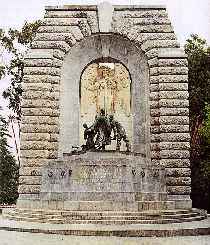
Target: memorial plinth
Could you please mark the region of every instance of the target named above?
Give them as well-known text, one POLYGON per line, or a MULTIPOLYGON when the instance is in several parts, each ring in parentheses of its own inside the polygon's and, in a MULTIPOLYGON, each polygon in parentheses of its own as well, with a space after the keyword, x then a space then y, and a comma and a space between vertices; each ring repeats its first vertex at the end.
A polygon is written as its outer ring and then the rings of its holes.
POLYGON ((66 156, 66 159, 62 161, 52 162, 43 168, 42 184, 41 186, 40 199, 43 207, 51 209, 77 210, 108 211, 138 211, 148 209, 160 209, 175 208, 174 202, 167 202, 166 184, 165 171, 164 167, 155 166, 146 164, 143 158, 132 154, 128 155, 120 153, 100 152, 90 152, 83 154, 74 156, 66 156), (54 207, 52 207, 51 202, 53 203, 54 207))

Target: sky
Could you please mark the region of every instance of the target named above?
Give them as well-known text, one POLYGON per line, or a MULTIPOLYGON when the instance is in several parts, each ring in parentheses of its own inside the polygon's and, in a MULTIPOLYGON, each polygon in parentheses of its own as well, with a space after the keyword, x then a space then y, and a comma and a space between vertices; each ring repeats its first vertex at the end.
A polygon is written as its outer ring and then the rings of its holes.
MULTIPOLYGON (((138 0, 140 1, 132 0, 109 0, 107 1, 113 4, 130 4, 134 5, 147 4, 162 4, 166 5, 168 12, 170 18, 176 34, 181 45, 184 45, 185 41, 190 35, 191 33, 195 33, 204 38, 210 43, 210 0, 138 0)), ((59 0, 1 0, 0 7, 0 28, 6 29, 11 28, 21 28, 25 21, 32 21, 43 18, 44 13, 44 7, 54 5, 83 4, 96 4, 104 1, 101 0, 59 0)), ((9 79, 8 78, 0 80, 0 106, 2 106, 4 110, 4 115, 8 114, 7 103, 1 96, 2 92, 8 87, 9 83, 9 79)))

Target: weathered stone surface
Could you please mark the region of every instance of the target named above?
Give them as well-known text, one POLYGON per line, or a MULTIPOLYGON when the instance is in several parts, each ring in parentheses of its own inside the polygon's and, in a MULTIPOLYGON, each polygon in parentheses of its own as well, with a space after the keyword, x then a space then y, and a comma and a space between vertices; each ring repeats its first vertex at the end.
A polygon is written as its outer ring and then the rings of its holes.
MULTIPOLYGON (((19 171, 20 176, 40 176, 42 175, 41 170, 41 168, 37 166, 35 167, 30 167, 28 166, 24 167, 22 165, 19 171)), ((39 160, 38 158, 37 161, 39 160)))
POLYGON ((171 125, 169 124, 180 125, 189 125, 189 117, 187 116, 161 116, 159 119, 160 124, 171 125))
POLYGON ((188 91, 188 83, 159 83, 159 90, 164 91, 183 91, 181 90, 186 91, 184 90, 188 91))
POLYGON ((37 41, 65 41, 66 39, 66 38, 70 37, 70 34, 74 36, 74 38, 78 41, 82 40, 84 37, 81 32, 81 31, 78 26, 72 26, 71 28, 71 32, 63 33, 37 33, 35 39, 37 41))
POLYGON ((189 177, 191 175, 191 171, 190 168, 167 168, 166 171, 168 177, 189 177))
POLYGON ((185 116, 189 115, 189 109, 187 108, 162 108, 158 109, 151 109, 151 116, 159 116, 157 115, 166 116, 174 116, 172 115, 177 116, 175 115, 181 116, 181 115, 185 116))
POLYGON ((171 116, 175 115, 176 117, 176 115, 181 116, 188 116, 189 114, 189 109, 187 108, 165 108, 161 107, 160 110, 160 115, 163 116, 171 116))
MULTIPOLYGON (((171 25, 169 24, 158 24, 154 25, 150 24, 146 25, 148 24, 136 24, 137 25, 138 25, 138 31, 141 33, 168 33, 173 32, 173 29, 171 25)), ((118 18, 113 20, 113 30, 117 32, 119 32, 119 34, 126 34, 130 30, 132 31, 131 27, 135 26, 135 23, 133 22, 136 22, 132 20, 132 22, 128 20, 118 19, 118 18), (119 20, 120 22, 121 20, 121 26, 116 26, 115 22, 119 20)))
POLYGON ((158 64, 159 66, 163 66, 164 68, 164 66, 175 67, 173 66, 178 67, 183 67, 187 66, 186 67, 188 66, 188 62, 187 59, 158 59, 158 64))
POLYGON ((184 167, 186 168, 190 167, 190 160, 188 159, 161 159, 160 164, 166 167, 171 168, 180 168, 184 167))
POLYGON ((186 67, 159 67, 158 71, 160 75, 187 75, 188 73, 188 68, 186 67))
POLYGON ((190 141, 190 134, 188 133, 161 133, 160 136, 161 141, 176 142, 183 142, 190 141))
POLYGON ((185 58, 186 60, 187 56, 183 49, 179 48, 174 48, 168 47, 166 48, 160 48, 158 54, 158 58, 164 58, 168 59, 173 58, 177 59, 178 58, 185 58))
POLYGON ((152 59, 156 57, 157 57, 158 53, 158 48, 154 48, 154 49, 149 50, 146 52, 145 53, 148 59, 152 59))
POLYGON ((133 24, 136 25, 151 25, 166 24, 170 24, 170 20, 166 17, 154 17, 152 18, 142 17, 140 18, 132 18, 133 24))
POLYGON ((65 56, 66 53, 63 51, 59 49, 54 49, 53 52, 53 57, 57 58, 58 59, 63 60, 65 56))
POLYGON ((145 41, 141 46, 142 50, 147 51, 148 51, 155 48, 171 47, 179 47, 179 45, 177 41, 175 40, 147 40, 149 41, 145 41))
POLYGON ((88 13, 87 22, 90 27, 91 33, 92 33, 94 34, 99 32, 98 23, 96 13, 92 12, 90 12, 88 13))
POLYGON ((60 76, 60 69, 58 68, 52 67, 54 68, 48 67, 25 67, 24 70, 24 74, 27 75, 47 75, 56 76, 60 76))
POLYGON ((41 91, 59 92, 60 91, 60 87, 56 84, 48 83, 40 83, 36 82, 38 83, 24 83, 22 86, 23 90, 26 91, 30 90, 41 91))
POLYGON ((52 59, 47 58, 43 59, 44 58, 37 59, 33 58, 35 59, 25 59, 24 62, 25 67, 32 67, 30 66, 35 67, 61 67, 62 65, 62 61, 56 59, 50 58, 52 59))
POLYGON ((172 186, 190 186, 191 184, 191 178, 189 177, 178 177, 180 178, 172 177, 167 177, 167 185, 172 186))
POLYGON ((159 142, 160 140, 160 134, 151 134, 151 142, 159 142))
POLYGON ((157 76, 159 73, 158 67, 152 67, 151 69, 150 67, 150 72, 151 76, 157 76))
POLYGON ((23 85, 26 86, 27 86, 26 83, 45 83, 58 84, 60 81, 60 77, 58 76, 42 75, 24 75, 23 80, 23 85))
POLYGON ((153 101, 158 100, 159 100, 159 92, 150 92, 150 100, 155 100, 153 101))
POLYGON ((152 117, 156 117, 160 116, 160 112, 159 108, 155 109, 151 109, 150 112, 150 113, 152 117))
POLYGON ((174 159, 175 158, 189 158, 190 156, 190 154, 188 150, 177 150, 171 149, 173 150, 161 150, 160 152, 160 156, 162 159, 166 159, 170 158, 174 159))
POLYGON ((73 33, 73 30, 74 26, 70 26, 70 25, 68 26, 41 26, 39 27, 37 32, 40 33, 73 33))
POLYGON ((56 142, 48 142, 42 141, 44 142, 36 141, 22 141, 21 144, 21 150, 57 150, 58 148, 58 143, 56 142))
POLYGON ((150 122, 151 126, 155 126, 160 125, 159 118, 160 117, 151 117, 151 118, 150 122))
POLYGON ((50 18, 61 18, 59 17, 68 18, 86 18, 89 13, 89 11, 80 10, 70 11, 62 10, 58 11, 54 10, 50 10, 49 12, 49 10, 45 12, 45 17, 50 18))
POLYGON ((154 133, 188 133, 189 131, 189 125, 160 125, 156 124, 155 126, 154 123, 151 127, 151 132, 154 133))
POLYGON ((47 125, 41 124, 42 125, 38 124, 39 125, 33 124, 22 124, 21 127, 21 132, 24 133, 58 133, 59 131, 59 127, 56 125, 51 125, 45 124, 47 125))
MULTIPOLYGON (((41 158, 43 159, 29 158, 22 158, 21 161, 21 168, 26 167, 30 167, 28 168, 32 167, 34 169, 34 167, 41 167, 46 164, 51 160, 49 159, 45 159, 41 158)), ((38 172, 36 171, 32 173, 35 175, 39 175, 39 170, 38 172)), ((32 170, 29 175, 31 175, 31 173, 33 170, 32 170)), ((25 174, 23 173, 22 173, 23 175, 25 174)))
POLYGON ((131 10, 126 9, 122 11, 115 12, 115 15, 119 16, 123 18, 155 18, 166 17, 168 16, 166 10, 161 10, 163 9, 157 10, 153 9, 147 10, 149 9, 143 9, 142 7, 142 9, 130 11, 131 10))
POLYGON ((173 107, 178 108, 182 108, 189 107, 189 101, 187 99, 183 100, 171 99, 163 99, 159 100, 159 105, 160 107, 164 107, 173 108, 173 107))
POLYGON ((150 87, 150 91, 153 92, 158 92, 159 90, 159 84, 151 84, 150 87))
MULTIPOLYGON (((35 48, 42 49, 59 49, 66 53, 70 50, 70 46, 64 41, 33 41, 32 44, 32 48, 37 49, 35 48)), ((66 40, 68 38, 67 36, 66 40)))
POLYGON ((159 109, 159 101, 150 101, 150 109, 159 109))
POLYGON ((170 194, 178 194, 183 195, 190 194, 191 190, 191 187, 189 186, 167 186, 167 192, 170 194))
POLYGON ((21 154, 20 155, 22 159, 22 157, 25 158, 23 157, 28 158, 47 158, 49 157, 49 153, 48 150, 21 150, 21 154))
POLYGON ((51 91, 37 91, 30 90, 23 92, 23 99, 43 99, 50 100, 54 101, 59 100, 59 92, 51 91))
POLYGON ((42 141, 57 142, 58 140, 58 134, 52 133, 21 133, 21 140, 24 141, 42 141))
POLYGON ((63 17, 55 18, 56 17, 52 18, 51 18, 45 17, 41 24, 43 26, 63 26, 61 27, 65 26, 78 25, 81 20, 81 19, 85 19, 83 18, 80 19, 79 17, 75 18, 61 18, 63 17))
POLYGON ((151 126, 151 133, 157 134, 155 133, 160 133, 160 129, 159 125, 157 126, 151 126))
POLYGON ((82 19, 79 23, 79 27, 84 37, 90 36, 91 34, 91 30, 89 25, 86 20, 82 19))
POLYGON ((154 151, 159 151, 160 149, 160 143, 158 142, 159 143, 155 142, 157 143, 151 143, 151 150, 154 151))
MULTIPOLYGON (((149 60, 148 59, 148 63, 150 68, 154 67, 158 67, 158 58, 156 57, 154 58, 153 58, 149 60)), ((150 75, 151 77, 151 74, 150 75)))
MULTIPOLYGON (((158 76, 159 82, 160 83, 176 83, 176 82, 180 83, 184 83, 188 82, 188 76, 186 75, 160 75, 158 76)), ((153 79, 157 79, 152 77, 150 78, 151 82, 153 79)))
POLYGON ((47 100, 23 100, 22 104, 22 108, 47 108, 58 109, 59 107, 59 103, 57 101, 47 100))
POLYGON ((148 40, 176 40, 176 37, 174 33, 141 33, 139 36, 138 29, 136 26, 137 32, 135 37, 135 41, 139 43, 140 44, 141 44, 148 40))
POLYGON ((21 119, 22 124, 40 124, 38 125, 43 124, 54 125, 58 125, 59 121, 58 117, 44 116, 22 116, 21 119))
POLYGON ((157 150, 158 151, 154 150, 156 151, 151 151, 151 158, 154 159, 160 159, 160 152, 157 150))
POLYGON ((189 132, 189 125, 160 125, 160 132, 163 133, 169 133, 178 132, 182 132, 184 133, 189 132))
POLYGON ((60 115, 59 110, 48 108, 22 108, 22 115, 25 116, 55 116, 55 117, 60 115))
POLYGON ((49 154, 48 158, 53 159, 57 159, 58 157, 58 150, 57 149, 55 150, 49 150, 49 154))
POLYGON ((52 59, 53 57, 53 50, 49 49, 31 49, 28 51, 27 52, 24 58, 27 60, 28 59, 52 59))
POLYGON ((188 91, 160 91, 159 94, 160 99, 188 99, 189 95, 188 91))
POLYGON ((22 185, 40 185, 41 180, 41 176, 20 176, 19 179, 19 184, 22 185))
POLYGON ((190 142, 160 142, 159 144, 159 148, 162 150, 189 150, 190 148, 190 142))
POLYGON ((26 193, 24 194, 29 193, 39 193, 40 191, 40 185, 20 185, 18 189, 18 191, 21 195, 21 193, 26 193))

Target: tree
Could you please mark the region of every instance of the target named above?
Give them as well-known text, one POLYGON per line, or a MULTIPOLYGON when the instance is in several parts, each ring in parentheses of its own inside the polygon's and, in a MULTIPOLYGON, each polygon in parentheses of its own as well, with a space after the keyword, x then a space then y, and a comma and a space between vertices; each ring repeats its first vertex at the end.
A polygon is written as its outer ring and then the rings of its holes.
POLYGON ((14 156, 10 153, 10 148, 7 141, 9 136, 8 131, 8 124, 4 118, 0 115, 0 204, 6 203, 7 204, 14 204, 18 197, 18 167, 15 160, 14 156))
POLYGON ((11 108, 19 121, 21 117, 21 107, 20 105, 22 92, 23 92, 22 88, 23 74, 24 64, 23 59, 24 61, 24 55, 27 49, 30 48, 32 42, 36 34, 37 30, 40 25, 40 21, 36 21, 32 23, 25 23, 20 31, 18 30, 9 29, 7 33, 0 29, 0 43, 3 47, 8 53, 11 57, 9 64, 4 66, 0 66, 0 78, 7 73, 11 78, 11 83, 9 87, 3 92, 3 97, 9 100, 9 108, 11 108))
POLYGON ((191 35, 191 38, 186 41, 185 50, 188 56, 189 70, 189 85, 190 117, 191 146, 191 167, 192 175, 191 173, 192 183, 192 191, 191 195, 194 207, 202 208, 210 210, 210 135, 209 131, 210 127, 210 49, 207 45, 206 41, 198 37, 198 35, 191 35))

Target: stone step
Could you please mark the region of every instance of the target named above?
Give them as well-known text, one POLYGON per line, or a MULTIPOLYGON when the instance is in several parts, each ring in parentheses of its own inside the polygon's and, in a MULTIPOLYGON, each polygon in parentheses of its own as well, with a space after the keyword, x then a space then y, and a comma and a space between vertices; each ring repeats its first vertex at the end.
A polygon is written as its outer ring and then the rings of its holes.
POLYGON ((204 219, 206 218, 204 214, 200 211, 196 209, 188 210, 158 210, 139 212, 118 212, 114 211, 110 212, 106 211, 101 212, 73 211, 39 210, 15 209, 13 210, 9 209, 4 211, 3 216, 4 218, 9 219, 20 221, 24 221, 46 223, 53 223, 60 224, 58 223, 67 224, 161 224, 170 223, 187 222, 204 219))
POLYGON ((167 215, 189 214, 194 213, 198 213, 197 209, 193 210, 153 210, 147 211, 131 212, 123 211, 125 212, 117 211, 69 211, 61 210, 63 211, 55 210, 39 210, 21 209, 17 209, 9 210, 4 209, 4 214, 8 213, 16 215, 18 214, 29 215, 39 215, 58 216, 73 215, 78 216, 76 215, 93 216, 142 216, 148 216, 167 215))
POLYGON ((139 219, 133 220, 121 219, 117 220, 115 219, 99 220, 95 219, 83 220, 73 220, 59 219, 53 218, 55 219, 46 219, 46 217, 41 218, 17 217, 19 216, 13 217, 8 217, 10 216, 4 218, 15 220, 18 221, 37 222, 43 223, 62 224, 92 224, 111 225, 117 225, 136 224, 160 224, 177 223, 184 222, 199 221, 204 219, 206 217, 202 216, 199 216, 187 218, 175 219, 167 219, 147 220, 137 220, 139 219))
POLYGON ((194 213, 178 214, 157 214, 139 215, 141 214, 135 215, 128 215, 124 214, 124 215, 120 214, 122 215, 103 214, 105 213, 99 214, 54 214, 34 213, 21 213, 15 212, 9 214, 10 217, 14 217, 18 216, 24 218, 26 217, 31 218, 41 218, 45 217, 47 219, 55 218, 59 219, 76 220, 82 219, 83 220, 94 219, 102 220, 113 219, 117 220, 123 218, 127 220, 148 220, 167 219, 179 219, 198 216, 199 214, 195 212, 194 213))

